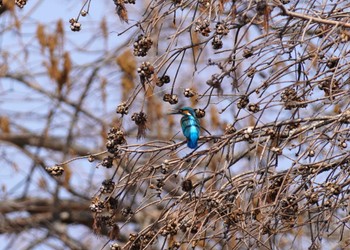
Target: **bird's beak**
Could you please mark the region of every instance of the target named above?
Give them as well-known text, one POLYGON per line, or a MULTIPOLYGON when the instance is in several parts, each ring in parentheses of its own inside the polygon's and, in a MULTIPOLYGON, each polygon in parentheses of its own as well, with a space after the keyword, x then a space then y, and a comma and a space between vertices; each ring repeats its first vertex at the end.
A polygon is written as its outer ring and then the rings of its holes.
POLYGON ((180 110, 178 109, 173 109, 169 111, 168 114, 168 115, 181 114, 180 110))

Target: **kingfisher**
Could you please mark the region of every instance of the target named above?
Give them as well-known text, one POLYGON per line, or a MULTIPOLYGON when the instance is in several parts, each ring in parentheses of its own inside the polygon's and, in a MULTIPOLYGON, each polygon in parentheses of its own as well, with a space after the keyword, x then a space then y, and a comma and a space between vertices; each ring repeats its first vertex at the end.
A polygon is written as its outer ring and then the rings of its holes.
POLYGON ((199 121, 194 110, 195 109, 193 109, 189 107, 183 107, 171 113, 172 114, 180 114, 182 115, 181 122, 182 131, 187 140, 187 146, 192 149, 196 148, 198 144, 198 142, 200 131, 200 126, 199 121))

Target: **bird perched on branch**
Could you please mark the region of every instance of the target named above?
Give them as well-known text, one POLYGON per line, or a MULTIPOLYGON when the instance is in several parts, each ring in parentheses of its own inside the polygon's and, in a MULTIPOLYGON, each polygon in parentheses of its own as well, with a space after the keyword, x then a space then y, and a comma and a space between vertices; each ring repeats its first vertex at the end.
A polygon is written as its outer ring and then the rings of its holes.
POLYGON ((194 110, 195 109, 193 109, 189 107, 184 107, 179 109, 172 112, 171 114, 181 114, 182 116, 181 121, 181 125, 183 133, 187 140, 187 146, 192 149, 193 149, 197 147, 200 131, 200 126, 199 121, 194 110))

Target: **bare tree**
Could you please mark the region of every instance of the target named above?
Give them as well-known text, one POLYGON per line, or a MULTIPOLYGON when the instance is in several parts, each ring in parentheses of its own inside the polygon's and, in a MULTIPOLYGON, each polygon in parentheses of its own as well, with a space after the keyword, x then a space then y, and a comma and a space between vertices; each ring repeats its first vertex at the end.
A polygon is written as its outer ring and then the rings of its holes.
MULTIPOLYGON (((39 245, 52 246, 51 238, 60 239, 55 248, 90 249, 92 243, 79 240, 67 229, 75 224, 84 225, 102 237, 92 242, 102 248, 125 249, 321 249, 321 244, 329 248, 346 249, 349 245, 349 152, 347 148, 350 118, 349 103, 349 64, 347 58, 350 36, 348 11, 350 4, 346 1, 234 1, 220 0, 104 1, 106 9, 112 7, 120 26, 111 26, 108 18, 89 26, 88 17, 95 12, 94 1, 86 0, 76 17, 64 22, 59 20, 48 33, 48 26, 37 24, 34 36, 37 45, 20 54, 2 53, 1 73, 4 85, 12 81, 21 84, 29 94, 16 96, 17 90, 4 89, 2 107, 6 112, 1 117, 1 142, 11 145, 2 150, 4 164, 18 170, 30 160, 30 169, 19 185, 4 193, 4 201, 0 204, 2 233, 24 235, 31 230, 42 233, 34 240, 27 240, 27 248, 39 245), (181 132, 180 117, 168 115, 170 108, 193 106, 202 126, 198 147, 193 150, 189 149, 181 132), (16 98, 22 102, 47 106, 28 113, 25 105, 18 111, 11 110, 7 102, 16 98), (75 34, 87 33, 91 35, 85 47, 73 48, 68 44, 75 34), (32 53, 42 66, 33 70, 27 65, 22 69, 19 59, 32 53), (38 190, 49 190, 44 198, 38 195, 38 190), (66 27, 76 32, 66 35, 66 27), (11 217, 12 212, 28 212, 11 217), (28 119, 36 121, 32 124, 23 123, 28 119), (8 152, 22 157, 9 157, 8 152), (81 63, 82 58, 88 59, 89 63, 81 63), (30 192, 37 185, 36 193, 30 192)), ((26 20, 16 21, 16 7, 7 2, 5 14, 15 21, 3 28, 2 34, 14 28, 20 37, 24 36, 20 27, 26 20)), ((15 1, 18 6, 27 8, 26 1, 15 1)))

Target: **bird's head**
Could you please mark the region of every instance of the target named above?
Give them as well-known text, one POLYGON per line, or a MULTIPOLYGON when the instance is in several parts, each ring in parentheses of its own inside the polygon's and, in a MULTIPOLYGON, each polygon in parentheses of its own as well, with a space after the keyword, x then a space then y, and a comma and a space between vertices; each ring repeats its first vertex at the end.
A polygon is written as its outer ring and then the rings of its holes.
POLYGON ((176 114, 187 115, 191 116, 196 117, 196 114, 194 109, 189 107, 183 107, 183 108, 171 110, 173 111, 169 114, 176 114))

